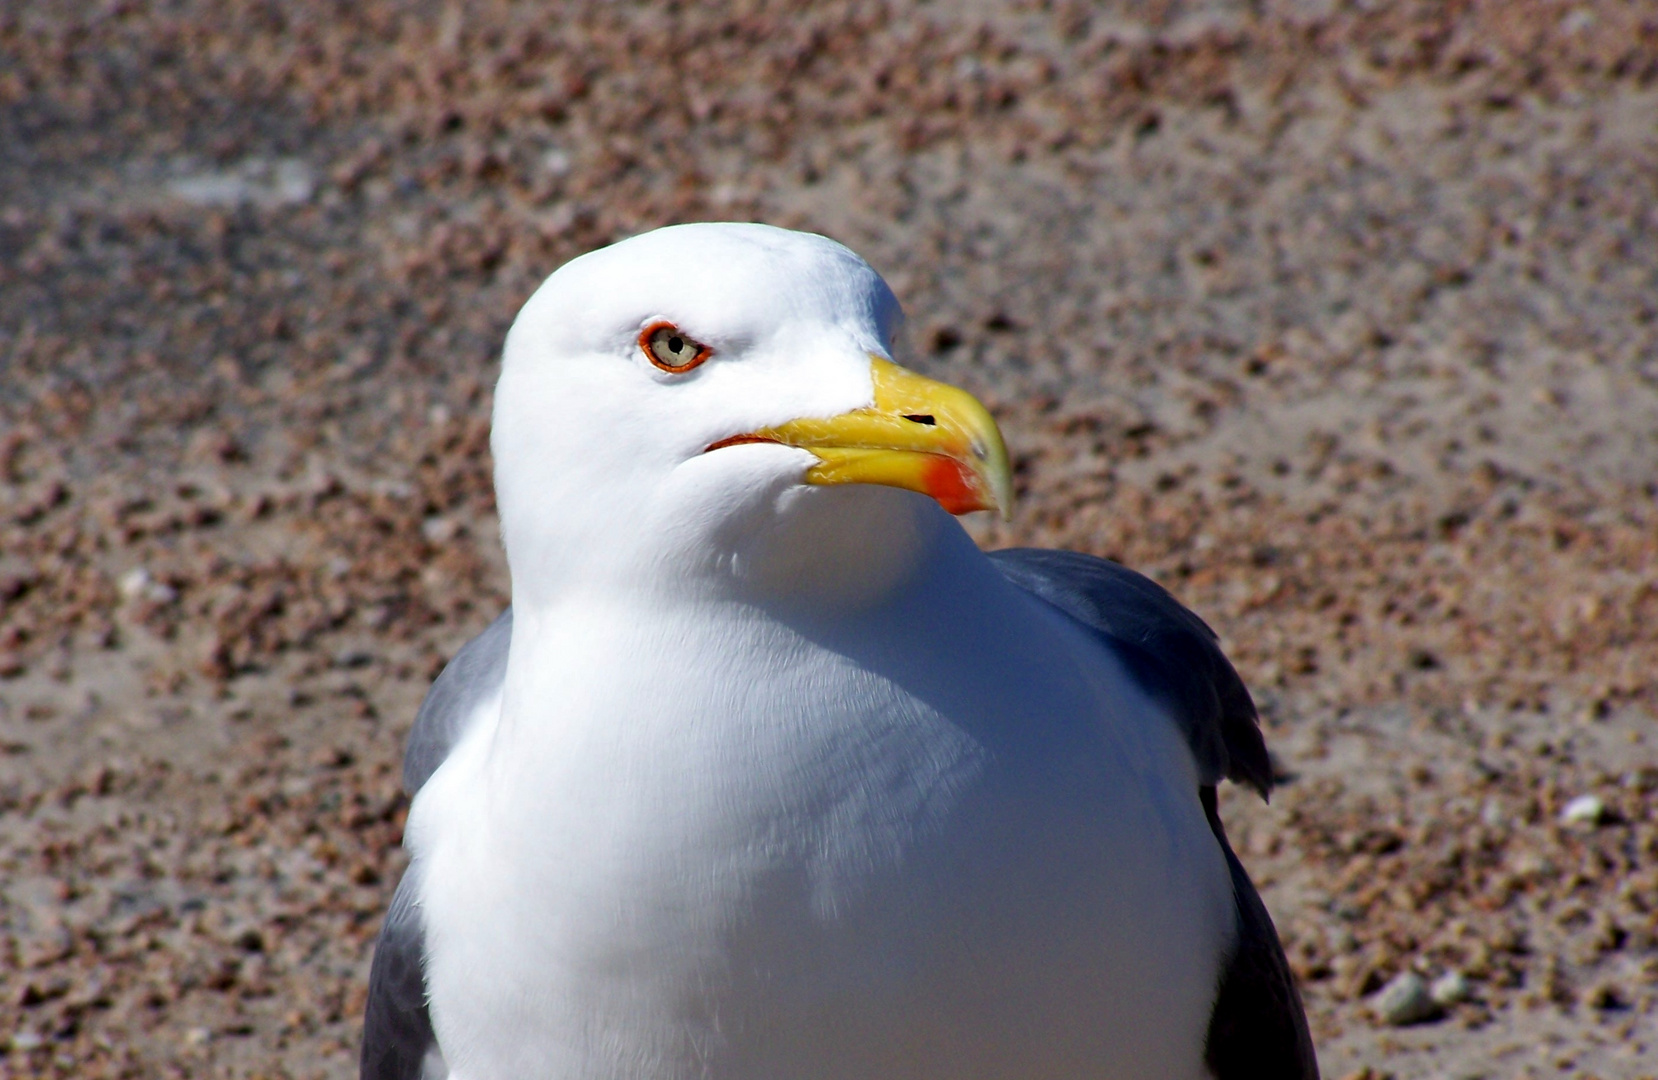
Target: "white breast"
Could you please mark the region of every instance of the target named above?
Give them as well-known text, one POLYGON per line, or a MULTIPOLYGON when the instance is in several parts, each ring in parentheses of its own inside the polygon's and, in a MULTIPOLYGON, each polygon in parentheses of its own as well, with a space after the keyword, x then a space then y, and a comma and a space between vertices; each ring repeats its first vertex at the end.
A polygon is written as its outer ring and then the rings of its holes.
POLYGON ((1196 1077, 1221 956, 1233 935, 1229 876, 1196 798, 1195 768, 1179 736, 1086 635, 993 576, 952 574, 948 593, 925 581, 877 613, 820 625, 733 603, 633 609, 620 601, 516 617, 507 691, 498 723, 476 725, 414 801, 408 843, 421 864, 433 1027, 454 1075, 465 1080, 596 1080, 942 1078, 1196 1077))

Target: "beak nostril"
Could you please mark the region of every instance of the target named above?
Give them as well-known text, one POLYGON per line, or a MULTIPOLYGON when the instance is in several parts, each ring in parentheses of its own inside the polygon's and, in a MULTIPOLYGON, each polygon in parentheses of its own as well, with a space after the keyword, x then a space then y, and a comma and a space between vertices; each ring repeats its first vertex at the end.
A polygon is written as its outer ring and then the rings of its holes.
POLYGON ((930 414, 904 414, 903 418, 909 421, 926 426, 935 426, 936 422, 935 417, 930 414))

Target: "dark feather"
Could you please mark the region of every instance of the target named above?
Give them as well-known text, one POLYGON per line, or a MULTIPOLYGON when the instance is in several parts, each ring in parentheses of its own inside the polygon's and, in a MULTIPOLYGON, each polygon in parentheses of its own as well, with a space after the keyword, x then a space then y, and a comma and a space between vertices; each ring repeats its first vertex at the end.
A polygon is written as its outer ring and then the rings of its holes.
POLYGON ((1216 807, 1215 789, 1207 786, 1201 793, 1206 814, 1228 862, 1237 909, 1238 939, 1221 977, 1206 1042, 1205 1060, 1217 1080, 1319 1080, 1317 1060, 1300 997, 1274 925, 1257 891, 1228 843, 1216 807))
POLYGON ((398 886, 378 938, 371 969, 360 1064, 360 1080, 423 1080, 428 1056, 435 1050, 435 1038, 428 1014, 423 971, 423 929, 416 900, 417 876, 412 865, 398 886))

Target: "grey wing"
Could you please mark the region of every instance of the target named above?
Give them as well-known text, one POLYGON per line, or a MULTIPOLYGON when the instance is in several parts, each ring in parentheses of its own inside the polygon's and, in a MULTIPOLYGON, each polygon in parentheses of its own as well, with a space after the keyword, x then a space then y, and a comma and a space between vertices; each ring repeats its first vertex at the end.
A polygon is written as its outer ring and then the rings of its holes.
POLYGON ((423 973, 423 928, 416 899, 418 890, 417 871, 412 865, 398 886, 378 938, 371 969, 360 1064, 360 1080, 437 1080, 447 1074, 429 1019, 423 973))
POLYGON ((1216 808, 1214 788, 1204 788, 1203 801, 1208 820, 1224 852, 1232 880, 1237 911, 1238 939, 1221 977, 1206 1039, 1205 1060, 1216 1080, 1252 1080, 1267 1077, 1289 1080, 1319 1080, 1317 1058, 1299 994, 1271 917, 1246 872, 1227 842, 1216 808))
POLYGON ((512 625, 512 608, 508 608, 456 654, 431 687, 416 714, 404 760, 403 773, 404 787, 411 796, 418 791, 449 753, 483 703, 499 693, 504 682, 512 625))
POLYGON ((1162 702, 1179 725, 1199 765, 1199 798, 1228 865, 1234 892, 1237 941, 1222 970, 1206 1044, 1206 1062, 1217 1080, 1265 1077, 1317 1080, 1317 1063, 1302 1004, 1270 915, 1226 838, 1217 810, 1215 784, 1223 777, 1248 784, 1266 797, 1274 779, 1252 698, 1207 625, 1154 582, 1111 561, 1062 550, 1012 549, 988 553, 1009 580, 1089 628, 1119 657, 1147 694, 1162 702))
POLYGON ((1250 694, 1219 646, 1216 634, 1198 617, 1152 580, 1109 560, 1069 551, 1025 548, 987 553, 1009 580, 1092 630, 1118 656, 1149 696, 1162 701, 1181 728, 1198 764, 1201 784, 1214 785, 1223 777, 1250 785, 1265 798, 1273 784, 1273 772, 1250 694))
MULTIPOLYGON (((360 1068, 361 1080, 441 1080, 448 1071, 435 1040, 428 1012, 424 972, 424 928, 418 901, 419 865, 412 862, 398 886, 378 938, 371 968, 360 1068)), ((404 761, 404 786, 413 796, 448 755, 485 703, 499 694, 504 680, 513 614, 509 608, 455 655, 430 689, 416 715, 404 761)))

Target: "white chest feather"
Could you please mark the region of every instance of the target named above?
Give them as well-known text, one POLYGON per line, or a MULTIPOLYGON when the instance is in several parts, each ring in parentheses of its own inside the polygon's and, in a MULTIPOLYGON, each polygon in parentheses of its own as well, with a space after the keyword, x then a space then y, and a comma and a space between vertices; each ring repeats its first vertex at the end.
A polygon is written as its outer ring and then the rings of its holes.
POLYGON ((644 611, 586 607, 583 620, 520 615, 499 720, 476 725, 420 793, 410 814, 409 844, 422 869, 428 983, 434 1028, 454 1075, 462 1080, 630 1080, 963 1077, 1195 1077, 1220 961, 1232 931, 1227 871, 1195 797, 1195 771, 1178 735, 1077 630, 1010 590, 985 612, 985 597, 946 597, 921 614, 901 605, 836 626, 797 625, 740 604, 644 611))

